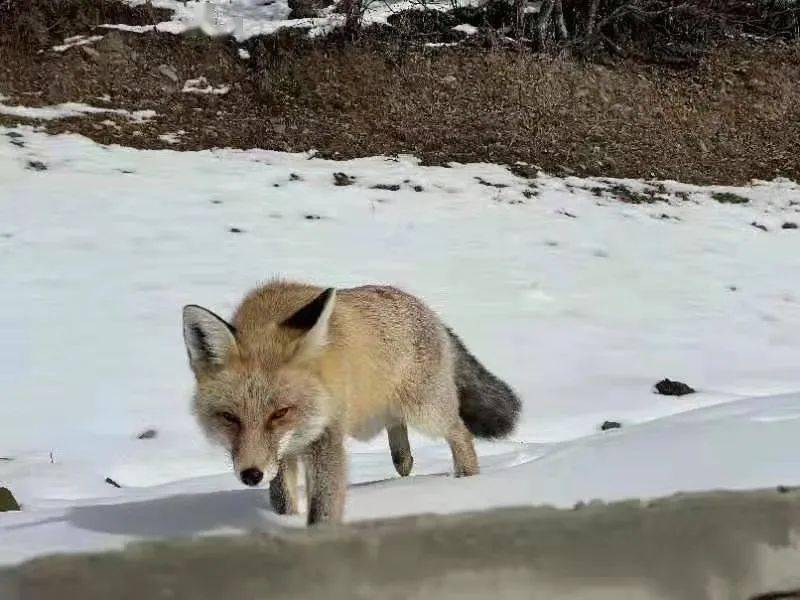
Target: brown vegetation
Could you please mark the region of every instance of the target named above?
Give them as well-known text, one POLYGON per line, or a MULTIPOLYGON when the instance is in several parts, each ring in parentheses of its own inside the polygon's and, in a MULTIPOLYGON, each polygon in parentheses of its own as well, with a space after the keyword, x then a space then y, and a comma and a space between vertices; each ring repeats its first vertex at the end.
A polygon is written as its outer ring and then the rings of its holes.
MULTIPOLYGON (((96 30, 106 36, 88 51, 77 47, 58 54, 47 49, 69 35, 92 33, 93 24, 108 18, 104 15, 85 24, 85 19, 48 28, 47 45, 20 43, 6 29, 0 37, 0 52, 10 60, 0 60, 0 91, 17 103, 34 106, 74 101, 103 105, 97 98, 107 95, 113 108, 154 109, 160 116, 144 124, 113 117, 117 127, 101 124, 108 116, 43 122, 49 131, 77 131, 102 142, 136 146, 193 149, 224 146, 244 148, 259 147, 292 151, 315 149, 322 155, 343 158, 379 154, 413 153, 430 163, 489 161, 511 164, 521 160, 550 172, 587 175, 676 179, 695 182, 740 183, 753 178, 800 177, 800 46, 796 41, 710 40, 697 64, 681 69, 654 63, 631 51, 630 57, 590 61, 530 51, 486 33, 455 47, 431 48, 404 37, 402 28, 374 29, 345 44, 340 37, 310 40, 296 32, 248 41, 249 60, 240 59, 233 39, 210 39, 202 34, 133 34, 96 30), (186 94, 181 91, 184 80, 201 76, 214 85, 231 85, 230 93, 220 96, 186 94), (159 134, 186 131, 173 146, 158 138, 159 134)), ((115 19, 161 19, 148 8, 115 19)), ((449 27, 434 23, 429 29, 448 35, 449 27)), ((0 125, 22 121, 0 115, 0 125)), ((102 5, 118 5, 110 0, 92 0, 102 5)))

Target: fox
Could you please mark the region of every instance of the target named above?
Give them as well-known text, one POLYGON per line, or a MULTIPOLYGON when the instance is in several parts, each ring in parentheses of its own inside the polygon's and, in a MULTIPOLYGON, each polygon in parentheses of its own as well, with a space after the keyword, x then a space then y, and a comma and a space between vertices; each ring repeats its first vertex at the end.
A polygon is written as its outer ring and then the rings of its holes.
POLYGON ((347 484, 345 439, 370 440, 385 429, 393 465, 401 478, 409 475, 413 466, 408 427, 434 438, 444 438, 450 446, 455 477, 476 475, 480 472, 473 437, 495 439, 510 436, 520 416, 521 402, 510 386, 487 370, 467 349, 462 341, 422 300, 393 286, 377 285, 338 289, 275 279, 247 293, 229 322, 208 309, 194 304, 183 307, 183 336, 195 382, 192 410, 205 434, 229 452, 235 472, 243 484, 254 487, 268 481, 270 504, 279 515, 299 513, 299 472, 301 464, 305 473, 307 524, 340 523, 343 517, 347 484))

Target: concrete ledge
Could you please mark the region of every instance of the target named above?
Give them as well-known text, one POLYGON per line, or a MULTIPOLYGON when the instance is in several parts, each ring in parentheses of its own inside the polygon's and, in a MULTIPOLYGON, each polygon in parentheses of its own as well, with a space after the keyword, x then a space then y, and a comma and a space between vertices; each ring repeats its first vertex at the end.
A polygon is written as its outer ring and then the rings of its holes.
POLYGON ((643 504, 638 501, 581 506, 573 510, 528 507, 446 516, 422 516, 307 530, 286 530, 273 534, 134 544, 122 552, 44 557, 0 572, 0 598, 6 600, 139 599, 241 600, 295 598, 484 598, 603 599, 800 598, 796 595, 773 595, 800 589, 800 547, 796 546, 800 529, 800 493, 787 490, 680 495, 643 504))

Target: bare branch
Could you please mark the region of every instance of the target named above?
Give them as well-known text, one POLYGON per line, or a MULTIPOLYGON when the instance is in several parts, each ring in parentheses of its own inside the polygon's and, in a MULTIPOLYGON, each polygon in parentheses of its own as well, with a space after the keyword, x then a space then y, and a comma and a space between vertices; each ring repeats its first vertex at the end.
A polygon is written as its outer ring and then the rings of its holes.
POLYGON ((524 11, 525 7, 525 0, 514 0, 515 20, 515 34, 518 39, 523 38, 525 34, 525 15, 524 11))
POLYGON ((541 49, 545 48, 547 31, 553 7, 553 0, 542 0, 542 4, 540 10, 537 23, 539 46, 541 49))
POLYGON ((599 0, 590 0, 589 5, 586 28, 586 34, 591 35, 594 33, 598 10, 599 0))
POLYGON ((554 10, 553 17, 557 27, 557 31, 561 39, 565 41, 569 39, 569 34, 564 17, 563 5, 562 0, 554 0, 553 7, 554 10))

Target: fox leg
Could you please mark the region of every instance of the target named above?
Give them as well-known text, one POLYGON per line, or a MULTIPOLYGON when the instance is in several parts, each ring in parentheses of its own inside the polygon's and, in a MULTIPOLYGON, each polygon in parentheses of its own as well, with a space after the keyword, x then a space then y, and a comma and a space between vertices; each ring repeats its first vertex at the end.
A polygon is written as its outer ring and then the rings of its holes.
POLYGON ((281 514, 296 514, 298 511, 298 461, 295 456, 281 458, 277 475, 273 479, 270 483, 269 490, 271 504, 276 513, 281 514))
POLYGON ((401 423, 387 427, 388 439, 393 463, 398 474, 404 477, 409 475, 413 466, 413 458, 409 444, 407 427, 405 423, 401 423))
POLYGON ((316 441, 311 444, 305 457, 306 484, 308 503, 308 516, 307 521, 309 525, 324 522, 340 522, 343 516, 347 484, 346 477, 346 462, 343 433, 338 427, 329 427, 316 441))
POLYGON ((474 447, 472 434, 467 429, 459 416, 456 421, 447 433, 446 438, 450 446, 453 458, 454 468, 454 473, 456 477, 475 475, 479 473, 479 466, 477 456, 474 447))

